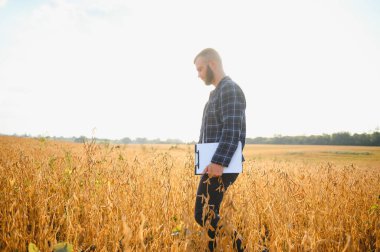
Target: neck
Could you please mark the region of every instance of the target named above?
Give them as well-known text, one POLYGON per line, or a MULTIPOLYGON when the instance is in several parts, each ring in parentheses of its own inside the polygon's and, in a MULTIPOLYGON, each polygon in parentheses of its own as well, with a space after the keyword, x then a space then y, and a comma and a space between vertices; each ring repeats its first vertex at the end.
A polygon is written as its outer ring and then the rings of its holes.
POLYGON ((216 87, 215 88, 219 85, 220 81, 226 76, 224 72, 222 70, 222 72, 215 74, 214 81, 212 84, 216 87))

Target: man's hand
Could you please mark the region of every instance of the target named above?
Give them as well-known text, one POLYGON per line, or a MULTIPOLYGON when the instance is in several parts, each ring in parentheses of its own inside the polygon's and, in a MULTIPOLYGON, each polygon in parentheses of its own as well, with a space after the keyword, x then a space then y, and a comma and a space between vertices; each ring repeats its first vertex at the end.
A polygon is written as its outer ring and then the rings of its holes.
POLYGON ((210 163, 204 170, 202 173, 203 174, 207 173, 209 176, 210 177, 218 177, 222 175, 223 173, 223 166, 222 166, 218 164, 210 163))

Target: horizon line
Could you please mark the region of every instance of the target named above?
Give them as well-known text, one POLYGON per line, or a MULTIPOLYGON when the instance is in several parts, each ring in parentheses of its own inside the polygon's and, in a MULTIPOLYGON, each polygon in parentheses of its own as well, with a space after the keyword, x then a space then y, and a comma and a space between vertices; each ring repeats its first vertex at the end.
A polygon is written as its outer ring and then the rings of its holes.
MULTIPOLYGON (((36 135, 24 133, 25 134, 16 134, 18 133, 9 134, 1 133, 0 131, 0 136, 13 136, 17 137, 42 138, 54 138, 73 139, 77 139, 81 138, 102 140, 119 141, 128 138, 132 141, 135 141, 139 139, 143 139, 147 141, 164 141, 162 142, 169 141, 177 141, 186 143, 191 142, 196 142, 197 140, 186 141, 180 138, 159 138, 161 137, 153 138, 149 138, 142 136, 132 138, 127 136, 119 138, 96 137, 95 136, 89 137, 84 135, 76 136, 53 136, 40 134, 36 135)), ((380 129, 376 128, 376 129, 365 132, 360 133, 356 132, 344 131, 344 130, 331 133, 309 134, 286 135, 280 134, 274 134, 271 136, 262 136, 246 137, 246 139, 266 138, 285 137, 301 137, 320 136, 337 134, 342 133, 347 133, 351 135, 359 134, 372 134, 376 132, 380 132, 380 129)))

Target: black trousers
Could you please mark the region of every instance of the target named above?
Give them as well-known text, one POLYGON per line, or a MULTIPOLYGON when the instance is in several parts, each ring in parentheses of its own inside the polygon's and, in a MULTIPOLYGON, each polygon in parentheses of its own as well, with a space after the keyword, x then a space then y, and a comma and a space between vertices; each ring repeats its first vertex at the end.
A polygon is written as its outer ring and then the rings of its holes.
MULTIPOLYGON (((204 183, 209 179, 208 174, 204 174, 201 178, 199 184, 197 192, 197 196, 195 206, 195 220, 199 225, 204 226, 208 218, 210 219, 210 223, 212 227, 216 230, 220 218, 219 215, 219 210, 224 194, 228 187, 234 183, 237 178, 239 174, 235 173, 225 173, 227 174, 222 174, 222 176, 218 178, 216 177, 210 178, 209 183, 204 183), (209 197, 208 203, 209 207, 205 214, 203 215, 203 209, 206 203, 206 198, 209 197), (214 215, 211 213, 214 212, 214 215), (202 216, 205 216, 204 219, 202 216)), ((208 235, 211 239, 215 239, 215 231, 208 229, 208 235)), ((209 242, 209 248, 212 252, 215 246, 214 242, 209 242)))

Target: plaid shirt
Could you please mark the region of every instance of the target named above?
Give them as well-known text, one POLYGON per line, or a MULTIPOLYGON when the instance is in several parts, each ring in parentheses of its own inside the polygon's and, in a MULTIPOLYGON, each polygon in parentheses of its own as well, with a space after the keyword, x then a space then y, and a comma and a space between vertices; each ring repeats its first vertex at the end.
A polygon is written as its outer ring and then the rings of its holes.
POLYGON ((209 100, 206 104, 204 109, 199 142, 210 143, 219 142, 218 147, 212 159, 211 163, 219 164, 227 168, 237 148, 239 140, 242 142, 242 146, 244 149, 246 133, 246 122, 245 113, 246 103, 244 94, 240 87, 236 83, 232 81, 230 77, 226 76, 220 82, 214 90, 210 92, 209 100))

